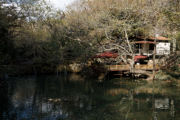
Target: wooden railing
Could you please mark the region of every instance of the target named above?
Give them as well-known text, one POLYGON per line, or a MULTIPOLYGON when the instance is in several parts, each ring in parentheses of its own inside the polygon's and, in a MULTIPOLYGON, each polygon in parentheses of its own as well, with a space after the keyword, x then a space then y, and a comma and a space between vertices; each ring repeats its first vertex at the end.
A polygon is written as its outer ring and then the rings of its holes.
MULTIPOLYGON (((106 67, 107 67, 109 71, 130 71, 130 65, 106 65, 106 67)), ((144 70, 149 71, 153 70, 153 65, 149 65, 148 64, 144 65, 135 65, 135 70, 144 70)), ((157 64, 156 66, 156 70, 158 70, 160 68, 157 64)))

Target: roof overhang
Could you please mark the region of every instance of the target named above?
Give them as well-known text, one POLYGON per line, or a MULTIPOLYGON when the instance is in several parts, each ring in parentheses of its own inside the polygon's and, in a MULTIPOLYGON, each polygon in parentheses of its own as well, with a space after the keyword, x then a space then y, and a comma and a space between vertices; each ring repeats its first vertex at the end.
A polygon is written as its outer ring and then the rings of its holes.
POLYGON ((155 44, 155 42, 149 41, 136 41, 131 43, 140 44, 155 44))
POLYGON ((146 40, 144 39, 155 40, 164 41, 168 41, 172 39, 164 37, 162 36, 158 36, 160 37, 137 37, 137 38, 142 39, 146 40))

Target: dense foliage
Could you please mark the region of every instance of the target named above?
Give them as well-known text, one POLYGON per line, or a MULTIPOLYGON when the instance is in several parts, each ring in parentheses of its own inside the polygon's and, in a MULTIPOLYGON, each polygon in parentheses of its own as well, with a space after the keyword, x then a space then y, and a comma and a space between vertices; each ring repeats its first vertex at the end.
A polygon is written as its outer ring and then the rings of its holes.
POLYGON ((75 62, 86 62, 88 58, 91 58, 101 46, 103 43, 114 40, 118 40, 122 43, 125 38, 124 31, 126 31, 129 38, 133 38, 137 36, 153 36, 157 34, 174 38, 179 38, 178 32, 180 31, 180 4, 179 0, 160 0, 156 1, 146 0, 80 0, 75 2, 64 11, 55 10, 43 1, 38 1, 28 2, 28 0, 26 2, 16 1, 16 5, 6 5, 3 3, 10 4, 11 1, 0 2, 0 57, 1 55, 0 63, 1 65, 24 64, 30 64, 36 66, 47 66, 54 69, 61 64, 69 64, 75 62))

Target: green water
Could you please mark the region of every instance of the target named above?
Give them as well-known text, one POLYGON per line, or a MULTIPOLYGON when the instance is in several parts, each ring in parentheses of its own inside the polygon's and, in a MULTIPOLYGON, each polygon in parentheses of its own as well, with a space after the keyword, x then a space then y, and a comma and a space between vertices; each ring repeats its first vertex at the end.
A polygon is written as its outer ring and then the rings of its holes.
POLYGON ((92 79, 83 78, 80 76, 75 74, 71 74, 66 77, 62 75, 58 76, 42 76, 36 77, 30 76, 26 77, 10 78, 7 80, 1 80, 0 85, 0 119, 3 120, 180 120, 180 85, 179 81, 171 81, 169 80, 165 81, 147 82, 140 80, 132 80, 125 78, 115 78, 103 81, 94 80, 92 79))

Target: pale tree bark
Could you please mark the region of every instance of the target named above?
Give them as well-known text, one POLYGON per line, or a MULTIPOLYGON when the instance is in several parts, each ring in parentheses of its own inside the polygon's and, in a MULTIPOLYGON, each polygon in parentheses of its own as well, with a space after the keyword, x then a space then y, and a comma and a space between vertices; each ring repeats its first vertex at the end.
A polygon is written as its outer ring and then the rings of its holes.
POLYGON ((122 38, 121 38, 123 42, 119 42, 118 40, 111 40, 111 37, 109 37, 105 29, 106 40, 107 39, 109 40, 108 45, 109 48, 106 48, 107 44, 100 44, 100 45, 103 49, 103 51, 108 51, 117 50, 119 56, 115 59, 115 60, 117 64, 121 62, 121 61, 125 64, 131 65, 130 66, 130 72, 133 73, 134 73, 135 69, 135 65, 134 58, 135 54, 134 52, 133 45, 130 43, 128 35, 126 28, 124 28, 124 36, 126 37, 122 38))

